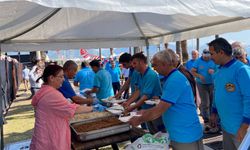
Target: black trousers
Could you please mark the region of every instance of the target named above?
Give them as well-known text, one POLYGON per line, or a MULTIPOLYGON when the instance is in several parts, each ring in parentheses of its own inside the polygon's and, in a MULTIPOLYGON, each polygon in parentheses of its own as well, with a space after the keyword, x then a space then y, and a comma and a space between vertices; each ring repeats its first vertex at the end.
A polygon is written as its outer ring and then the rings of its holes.
POLYGON ((120 82, 114 82, 112 83, 114 94, 116 94, 120 89, 120 82))
MULTIPOLYGON (((129 89, 128 89, 124 91, 123 99, 128 99, 129 97, 129 89)), ((125 77, 125 81, 129 80, 128 79, 128 77, 125 77)))

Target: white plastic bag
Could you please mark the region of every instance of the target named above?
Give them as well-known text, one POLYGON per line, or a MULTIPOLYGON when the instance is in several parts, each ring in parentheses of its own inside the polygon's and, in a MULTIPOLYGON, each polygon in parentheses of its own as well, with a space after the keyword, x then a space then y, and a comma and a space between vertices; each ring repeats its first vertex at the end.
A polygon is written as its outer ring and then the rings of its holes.
POLYGON ((169 137, 168 133, 165 133, 159 132, 154 135, 146 134, 142 137, 138 138, 137 140, 126 147, 125 150, 169 150, 169 137))

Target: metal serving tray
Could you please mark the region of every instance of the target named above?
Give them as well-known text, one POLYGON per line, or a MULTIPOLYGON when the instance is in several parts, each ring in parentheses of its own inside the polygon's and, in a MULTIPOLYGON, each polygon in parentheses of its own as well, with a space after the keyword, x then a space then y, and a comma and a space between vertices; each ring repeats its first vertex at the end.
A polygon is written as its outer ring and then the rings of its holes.
POLYGON ((93 120, 97 119, 102 118, 115 116, 115 115, 107 111, 105 112, 92 112, 79 114, 75 114, 75 116, 70 120, 70 124, 74 124, 76 123, 89 121, 95 119, 93 120))
POLYGON ((110 127, 99 129, 94 130, 85 132, 80 132, 80 133, 75 130, 74 126, 77 125, 86 124, 91 122, 95 122, 100 120, 104 118, 97 118, 99 119, 94 119, 83 122, 72 124, 70 126, 73 136, 79 141, 86 141, 100 138, 116 134, 128 131, 130 130, 130 125, 128 123, 124 123, 117 125, 112 126, 110 127))

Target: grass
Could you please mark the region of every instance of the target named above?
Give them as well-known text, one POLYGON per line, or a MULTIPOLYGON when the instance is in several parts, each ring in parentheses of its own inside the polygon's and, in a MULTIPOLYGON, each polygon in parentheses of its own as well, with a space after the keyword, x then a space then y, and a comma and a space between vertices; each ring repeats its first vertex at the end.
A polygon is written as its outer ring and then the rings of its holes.
POLYGON ((34 111, 32 106, 31 105, 31 99, 27 99, 30 95, 30 93, 25 93, 22 84, 17 94, 17 98, 15 99, 11 105, 10 109, 9 109, 7 114, 5 117, 6 122, 3 127, 4 139, 4 143, 6 146, 6 144, 24 140, 31 139, 32 132, 34 125, 34 111))

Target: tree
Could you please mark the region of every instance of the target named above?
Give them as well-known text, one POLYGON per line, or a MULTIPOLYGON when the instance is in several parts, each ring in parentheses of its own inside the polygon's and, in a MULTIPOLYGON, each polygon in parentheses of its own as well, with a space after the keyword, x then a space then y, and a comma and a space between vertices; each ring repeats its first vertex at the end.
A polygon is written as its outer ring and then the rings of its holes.
POLYGON ((181 62, 182 62, 182 55, 180 45, 180 41, 176 41, 176 52, 181 62))
POLYGON ((187 40, 184 40, 182 41, 181 42, 182 57, 182 61, 185 62, 189 59, 188 57, 187 44, 187 40))

